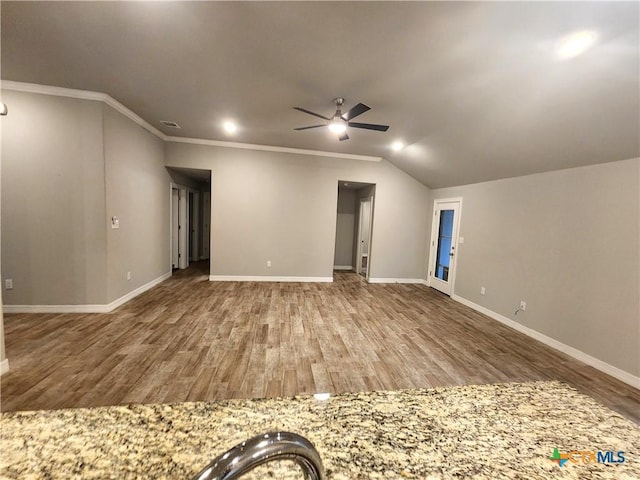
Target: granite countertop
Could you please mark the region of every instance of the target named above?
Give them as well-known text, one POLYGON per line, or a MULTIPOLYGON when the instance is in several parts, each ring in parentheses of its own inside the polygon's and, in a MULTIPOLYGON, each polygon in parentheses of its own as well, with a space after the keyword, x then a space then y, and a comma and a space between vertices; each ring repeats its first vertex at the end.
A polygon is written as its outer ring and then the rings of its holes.
MULTIPOLYGON (((640 427, 564 384, 557 382, 521 383, 334 395, 323 401, 310 396, 281 399, 243 400, 154 405, 137 405, 45 411, 6 413, 0 416, 1 440, 0 479, 146 478, 189 479, 219 454, 252 436, 270 431, 291 431, 307 437, 317 448, 322 458, 328 479, 374 478, 481 479, 521 478, 526 479, 640 479, 640 427), (561 451, 624 451, 625 462, 618 464, 597 464, 568 463, 561 467, 550 458, 555 448, 561 451)), ((288 461, 264 465, 253 477, 293 478, 288 461)))

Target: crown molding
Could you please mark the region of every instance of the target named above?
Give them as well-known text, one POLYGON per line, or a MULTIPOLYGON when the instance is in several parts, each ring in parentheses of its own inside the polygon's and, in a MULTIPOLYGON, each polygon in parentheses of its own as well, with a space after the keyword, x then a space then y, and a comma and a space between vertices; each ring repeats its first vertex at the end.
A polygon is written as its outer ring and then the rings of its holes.
POLYGON ((183 143, 233 148, 274 152, 289 153, 305 155, 348 159, 353 160, 377 162, 381 161, 381 157, 377 157, 353 154, 301 149, 295 148, 243 143, 222 141, 192 138, 188 137, 182 137, 168 136, 164 139, 169 142, 178 143, 183 143))
POLYGON ((182 137, 168 136, 153 126, 127 107, 105 93, 29 83, 8 80, 1 80, 1 89, 88 100, 102 101, 151 133, 166 142, 194 144, 232 148, 296 154, 320 157, 342 158, 352 160, 380 162, 381 157, 303 149, 275 146, 252 144, 182 137))
POLYGON ((1 80, 2 89, 24 92, 89 100, 102 101, 137 124, 141 126, 159 138, 166 141, 167 136, 147 122, 131 110, 110 96, 104 93, 51 86, 5 80, 1 80))
POLYGON ((2 89, 58 96, 92 100, 106 101, 107 95, 103 93, 52 86, 30 83, 7 80, 2 79, 1 84, 2 89))

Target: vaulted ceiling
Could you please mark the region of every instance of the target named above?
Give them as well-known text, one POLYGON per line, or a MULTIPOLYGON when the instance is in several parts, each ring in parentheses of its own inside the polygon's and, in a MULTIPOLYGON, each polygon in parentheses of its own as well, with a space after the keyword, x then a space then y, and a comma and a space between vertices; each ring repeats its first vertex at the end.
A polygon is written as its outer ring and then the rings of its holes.
POLYGON ((640 3, 634 2, 100 2, 1 2, 1 64, 3 79, 107 93, 168 135, 348 153, 384 157, 429 187, 457 185, 640 156, 640 3), (357 121, 391 125, 387 133, 350 129, 350 140, 341 142, 324 128, 294 132, 294 127, 316 124, 318 119, 292 109, 295 105, 330 116, 336 108, 330 102, 336 96, 346 97, 346 109, 361 101, 373 108, 357 121), (556 47, 565 34, 587 29, 596 35, 595 45, 581 56, 559 59, 556 47), (225 119, 234 119, 240 129, 231 137, 220 126, 225 119), (177 121, 181 130, 166 129, 159 120, 177 121), (394 153, 389 145, 398 139, 407 146, 394 153))

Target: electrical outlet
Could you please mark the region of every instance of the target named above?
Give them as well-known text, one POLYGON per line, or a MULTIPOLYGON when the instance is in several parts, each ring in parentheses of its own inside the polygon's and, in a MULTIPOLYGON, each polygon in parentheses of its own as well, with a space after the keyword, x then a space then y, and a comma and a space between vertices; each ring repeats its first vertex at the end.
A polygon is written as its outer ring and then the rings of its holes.
POLYGON ((126 275, 127 280, 131 280, 131 272, 127 272, 126 275))
POLYGON ((483 286, 481 286, 480 290, 480 294, 483 295, 485 295, 486 291, 485 287, 483 286))
POLYGON ((526 303, 525 301, 521 301, 520 304, 520 310, 525 311, 526 311, 526 303))
POLYGON ((266 267, 271 267, 272 265, 272 263, 269 259, 266 263, 266 267))
POLYGON ((9 290, 13 289, 13 280, 11 279, 5 279, 5 287, 8 291, 9 290))

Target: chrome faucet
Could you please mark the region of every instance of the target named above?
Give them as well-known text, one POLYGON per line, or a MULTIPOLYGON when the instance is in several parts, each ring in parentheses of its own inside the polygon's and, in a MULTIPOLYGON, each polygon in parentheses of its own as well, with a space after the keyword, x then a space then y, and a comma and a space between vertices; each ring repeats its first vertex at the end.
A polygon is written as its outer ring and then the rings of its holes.
POLYGON ((273 460, 289 459, 297 463, 301 468, 307 480, 324 480, 324 471, 320 457, 312 443, 302 436, 288 432, 268 432, 254 437, 237 445, 215 459, 191 480, 229 480, 238 478, 258 466, 273 460))

